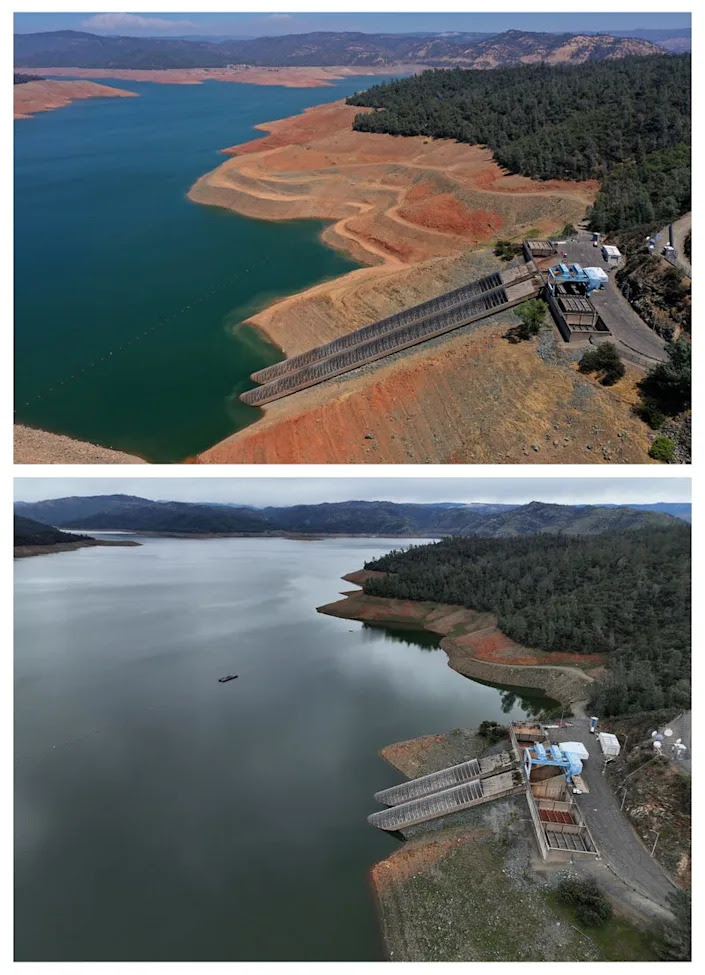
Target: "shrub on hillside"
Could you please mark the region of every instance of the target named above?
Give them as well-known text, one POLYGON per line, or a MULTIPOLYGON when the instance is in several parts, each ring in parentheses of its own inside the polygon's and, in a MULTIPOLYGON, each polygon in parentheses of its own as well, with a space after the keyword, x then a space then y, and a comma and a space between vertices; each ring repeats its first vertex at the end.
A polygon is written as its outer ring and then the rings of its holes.
POLYGON ((540 299, 534 298, 524 302, 516 308, 514 313, 520 320, 520 324, 511 330, 516 338, 525 340, 539 333, 545 321, 548 308, 547 304, 540 299))
POLYGON ((558 897, 560 901, 573 907, 578 921, 585 926, 596 927, 601 925, 612 917, 612 907, 601 891, 596 881, 592 878, 582 879, 574 877, 567 877, 561 881, 557 889, 558 897))
POLYGON ((687 340, 681 338, 667 345, 666 350, 668 359, 651 369, 639 386, 644 399, 656 403, 663 412, 669 415, 676 415, 690 406, 691 388, 691 347, 687 340))
POLYGON ((666 417, 657 404, 650 400, 646 400, 634 407, 634 413, 642 419, 651 429, 656 430, 660 429, 664 424, 666 417))
POLYGON ((610 342, 605 342, 592 349, 585 351, 579 363, 579 370, 583 373, 593 372, 600 373, 600 383, 605 386, 613 386, 625 373, 625 368, 616 346, 610 342))
POLYGON ((512 259, 521 252, 521 247, 518 245, 506 240, 498 240, 495 245, 494 250, 495 255, 503 260, 508 261, 512 259))
POLYGON ((494 721, 485 720, 479 725, 478 734, 482 737, 486 738, 490 744, 494 744, 508 736, 508 728, 494 721))
POLYGON ((675 443, 668 437, 661 435, 654 441, 649 450, 649 456, 656 460, 666 463, 672 463, 675 451, 675 443))

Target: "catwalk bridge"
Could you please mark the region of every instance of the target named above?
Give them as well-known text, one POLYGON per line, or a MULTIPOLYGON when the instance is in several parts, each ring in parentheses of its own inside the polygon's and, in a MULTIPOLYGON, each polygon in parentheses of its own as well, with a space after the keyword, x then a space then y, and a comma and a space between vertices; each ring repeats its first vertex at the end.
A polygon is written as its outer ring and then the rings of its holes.
POLYGON ((241 394, 240 399, 249 406, 260 406, 353 370, 372 362, 464 326, 504 311, 538 295, 543 285, 543 279, 534 262, 530 260, 522 266, 491 274, 452 291, 340 337, 332 341, 254 373, 250 377, 261 386, 241 394))

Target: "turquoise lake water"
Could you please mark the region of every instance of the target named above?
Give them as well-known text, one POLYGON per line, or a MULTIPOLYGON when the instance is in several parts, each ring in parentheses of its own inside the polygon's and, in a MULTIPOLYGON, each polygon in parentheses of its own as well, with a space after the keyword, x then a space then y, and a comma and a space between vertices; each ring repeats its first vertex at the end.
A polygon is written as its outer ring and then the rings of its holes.
POLYGON ((319 241, 326 223, 311 220, 272 222, 247 219, 227 211, 190 202, 185 195, 198 177, 222 163, 221 149, 265 134, 252 128, 257 123, 293 115, 312 105, 340 99, 381 79, 358 76, 318 89, 292 89, 211 82, 193 86, 108 81, 141 97, 86 100, 15 123, 16 421, 137 454, 155 462, 179 462, 254 421, 260 412, 241 404, 237 395, 251 386, 249 373, 281 358, 281 353, 242 321, 275 300, 351 270, 358 265, 319 241))

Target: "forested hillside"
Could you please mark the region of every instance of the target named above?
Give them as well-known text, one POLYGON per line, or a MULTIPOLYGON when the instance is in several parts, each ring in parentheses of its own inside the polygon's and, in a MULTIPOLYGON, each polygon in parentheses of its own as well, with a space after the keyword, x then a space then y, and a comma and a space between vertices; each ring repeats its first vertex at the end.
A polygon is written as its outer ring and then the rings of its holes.
POLYGON ((19 514, 61 527, 95 530, 112 529, 190 534, 246 533, 267 534, 287 532, 317 534, 358 534, 438 537, 444 535, 510 536, 552 531, 576 535, 668 524, 673 520, 667 510, 641 510, 628 506, 573 506, 533 502, 526 505, 509 505, 489 503, 467 504, 409 504, 380 501, 357 501, 260 508, 231 505, 157 501, 121 495, 65 498, 30 503, 18 501, 15 510, 19 514))
POLYGON ((690 56, 650 56, 563 66, 536 65, 482 72, 459 69, 427 71, 418 76, 377 85, 348 99, 349 104, 377 108, 376 112, 358 115, 353 126, 360 131, 447 138, 491 147, 498 163, 510 171, 541 179, 603 179, 592 217, 596 229, 615 231, 657 220, 664 222, 690 209, 690 56))
POLYGON ((370 595, 454 604, 496 614, 501 629, 517 642, 543 650, 610 654, 608 678, 596 688, 593 705, 604 715, 688 705, 690 692, 690 530, 677 524, 671 527, 580 538, 544 535, 507 539, 461 538, 393 552, 364 566, 390 574, 368 580, 363 589, 370 595))
POLYGON ((14 72, 13 83, 15 85, 25 84, 31 81, 35 81, 44 80, 41 76, 33 74, 14 72))
POLYGON ((639 155, 636 151, 633 159, 616 166, 608 171, 602 182, 600 191, 591 212, 591 224, 596 231, 614 233, 634 227, 650 226, 656 223, 660 226, 689 211, 691 207, 691 145, 685 142, 639 155))
POLYGON ((88 536, 67 533, 28 518, 14 515, 14 546, 46 546, 63 544, 87 540, 88 536))

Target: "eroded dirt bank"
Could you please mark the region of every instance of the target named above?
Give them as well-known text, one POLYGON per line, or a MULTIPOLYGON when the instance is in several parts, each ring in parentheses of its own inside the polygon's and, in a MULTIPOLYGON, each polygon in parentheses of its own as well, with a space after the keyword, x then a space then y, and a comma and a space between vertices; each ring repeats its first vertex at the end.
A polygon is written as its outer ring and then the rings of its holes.
MULTIPOLYGON (((253 218, 276 220, 308 217, 333 221, 322 238, 368 266, 272 304, 250 320, 288 355, 297 354, 500 268, 488 245, 498 237, 519 238, 529 230, 558 233, 566 222, 578 222, 594 197, 597 183, 541 182, 503 172, 486 149, 439 140, 354 132, 351 126, 357 108, 338 102, 313 108, 297 116, 261 125, 266 137, 226 150, 233 157, 197 181, 189 193, 194 201, 229 208, 253 218)), ((254 424, 198 455, 201 463, 515 463, 646 462, 649 445, 647 428, 630 413, 636 398, 636 372, 610 391, 577 374, 575 364, 564 360, 556 333, 539 343, 511 345, 501 337, 516 320, 511 311, 266 406, 254 424)))
MULTIPOLYGON (((549 652, 526 648, 517 644, 498 629, 496 617, 490 613, 481 613, 461 607, 428 602, 392 599, 370 596, 359 590, 345 592, 342 600, 319 607, 317 611, 327 615, 379 624, 413 626, 442 636, 440 645, 447 655, 449 666, 464 676, 493 683, 527 689, 536 689, 562 704, 579 706, 588 696, 596 672, 600 672, 604 664, 604 656, 549 652)), ((369 575, 363 570, 342 577, 347 581, 360 585, 369 575)))
POLYGON ((495 324, 465 329, 267 405, 258 421, 198 455, 198 463, 560 463, 650 463, 648 427, 632 413, 640 375, 629 367, 626 378, 609 390, 577 372, 577 366, 531 341, 514 345, 502 337, 515 321, 509 313, 494 320, 495 324))
POLYGON ((154 83, 191 85, 211 81, 302 88, 329 86, 333 81, 352 76, 367 75, 410 74, 422 70, 421 66, 413 64, 400 64, 381 67, 326 66, 322 67, 261 67, 246 65, 218 68, 128 69, 61 67, 17 68, 31 73, 78 78, 105 78, 154 83))
MULTIPOLYGON (((359 288, 382 274, 387 297, 386 315, 412 303, 395 275, 427 261, 454 257, 499 235, 517 237, 527 230, 556 231, 568 221, 578 222, 595 196, 597 183, 541 182, 505 173, 493 160, 490 150, 449 141, 354 132, 351 123, 361 109, 336 102, 311 108, 299 115, 257 126, 269 135, 224 151, 233 157, 195 183, 188 194, 193 201, 228 208, 250 217, 274 220, 309 218, 337 221, 323 234, 323 240, 371 267, 277 303, 251 319, 289 356, 374 320, 359 288), (325 314, 311 314, 311 301, 325 303, 325 314)), ((437 276, 444 268, 438 264, 415 285, 418 301, 438 293, 437 276)))
POLYGON ((14 85, 14 119, 28 118, 37 113, 67 106, 78 99, 109 97, 139 97, 137 93, 89 81, 40 80, 14 85))

